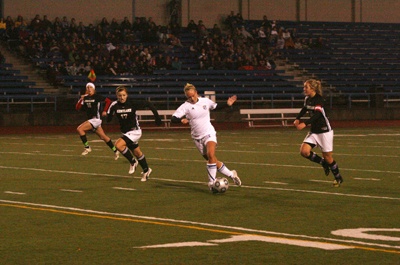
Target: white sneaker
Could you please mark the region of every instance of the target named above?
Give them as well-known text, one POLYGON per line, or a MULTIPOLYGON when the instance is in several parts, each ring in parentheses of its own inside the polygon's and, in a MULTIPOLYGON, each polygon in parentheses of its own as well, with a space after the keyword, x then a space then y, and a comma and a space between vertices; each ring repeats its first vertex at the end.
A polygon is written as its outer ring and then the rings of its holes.
POLYGON ((232 170, 233 174, 231 177, 234 182, 237 186, 241 186, 241 184, 242 184, 240 179, 237 174, 236 170, 232 170))
POLYGON ((213 190, 213 186, 214 182, 213 181, 209 181, 208 183, 208 187, 211 192, 213 190))
POLYGON ((118 149, 115 153, 114 151, 114 159, 117 160, 119 159, 119 152, 118 149))
POLYGON ((148 168, 148 171, 144 173, 144 172, 141 173, 142 175, 141 181, 144 182, 148 180, 150 173, 151 175, 152 169, 150 168, 148 168))
POLYGON ((129 174, 133 174, 135 172, 137 165, 138 167, 138 162, 135 158, 135 162, 132 164, 130 164, 129 174))
POLYGON ((92 151, 91 147, 87 147, 89 148, 85 148, 83 152, 80 154, 84 156, 88 154, 92 151))

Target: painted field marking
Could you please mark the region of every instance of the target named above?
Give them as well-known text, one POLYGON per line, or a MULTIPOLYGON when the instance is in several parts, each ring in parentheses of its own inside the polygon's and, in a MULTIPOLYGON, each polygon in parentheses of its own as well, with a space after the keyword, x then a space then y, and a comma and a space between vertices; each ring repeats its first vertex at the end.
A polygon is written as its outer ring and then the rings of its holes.
POLYGON ((4 193, 9 194, 22 195, 26 195, 26 193, 20 192, 6 191, 4 191, 4 193))
MULTIPOLYGON (((274 190, 294 192, 310 193, 340 196, 351 197, 363 198, 376 199, 399 200, 400 202, 400 197, 375 196, 370 195, 350 194, 334 192, 329 192, 310 190, 303 190, 297 189, 285 188, 258 186, 251 186, 243 185, 240 187, 244 188, 244 187, 252 189, 257 189, 274 190)), ((48 172, 68 174, 78 175, 97 176, 107 177, 132 178, 141 178, 139 177, 125 176, 110 174, 104 174, 84 172, 66 171, 52 170, 33 168, 10 167, 6 166, 0 166, 0 168, 7 169, 29 170, 33 171, 48 172)), ((173 182, 201 184, 204 185, 204 182, 196 181, 178 180, 174 179, 158 178, 152 177, 152 179, 157 180, 169 182, 173 182)))
POLYGON ((351 240, 346 240, 312 236, 292 234, 269 231, 222 225, 182 220, 133 215, 129 214, 114 213, 69 207, 23 202, 4 200, 0 200, 0 206, 9 207, 31 210, 58 213, 79 216, 83 216, 104 219, 149 224, 162 226, 175 227, 230 235, 232 238, 226 239, 211 240, 212 243, 219 243, 243 241, 255 241, 265 241, 274 243, 289 244, 298 246, 328 249, 334 249, 355 248, 370 251, 393 253, 400 255, 400 246, 396 246, 384 244, 373 243, 351 240))
POLYGON ((79 190, 65 189, 60 189, 60 191, 68 192, 77 193, 81 193, 84 191, 79 190))
POLYGON ((120 190, 134 191, 137 189, 131 188, 117 187, 113 187, 113 189, 120 190))
POLYGON ((264 183, 269 184, 285 185, 288 185, 288 183, 281 182, 277 182, 263 181, 264 183))
POLYGON ((374 181, 381 181, 381 179, 371 178, 352 178, 355 180, 359 180, 374 181))
POLYGON ((333 181, 323 180, 313 179, 308 180, 312 182, 327 183, 333 183, 333 181))

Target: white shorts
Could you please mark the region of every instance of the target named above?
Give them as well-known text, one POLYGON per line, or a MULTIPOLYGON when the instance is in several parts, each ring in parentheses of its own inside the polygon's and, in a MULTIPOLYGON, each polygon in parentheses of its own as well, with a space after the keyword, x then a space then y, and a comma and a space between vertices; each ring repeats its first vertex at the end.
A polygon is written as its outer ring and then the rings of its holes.
POLYGON ((332 152, 333 150, 333 138, 334 134, 332 129, 331 131, 324 133, 318 134, 312 133, 310 132, 305 138, 303 142, 311 144, 317 146, 321 149, 322 152, 332 152))
POLYGON ((136 130, 133 130, 128 132, 124 134, 123 135, 128 138, 135 144, 137 144, 139 141, 142 135, 142 130, 140 129, 136 130))
POLYGON ((200 139, 193 139, 197 148, 202 155, 207 155, 207 150, 206 146, 209 141, 211 141, 217 143, 217 139, 216 134, 209 134, 204 137, 200 139))
POLYGON ((94 130, 101 126, 102 122, 102 120, 97 118, 93 118, 88 120, 89 122, 92 126, 94 130))

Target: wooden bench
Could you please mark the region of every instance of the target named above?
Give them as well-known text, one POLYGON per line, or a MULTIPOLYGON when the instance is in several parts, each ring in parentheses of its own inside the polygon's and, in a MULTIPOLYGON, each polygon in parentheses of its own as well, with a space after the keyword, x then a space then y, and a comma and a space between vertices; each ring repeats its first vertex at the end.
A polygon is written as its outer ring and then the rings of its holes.
POLYGON ((255 121, 279 121, 279 126, 288 126, 288 120, 295 120, 296 116, 300 112, 301 108, 279 108, 275 109, 240 109, 240 114, 247 116, 241 119, 247 121, 249 127, 258 127, 277 126, 277 124, 255 124, 255 121))

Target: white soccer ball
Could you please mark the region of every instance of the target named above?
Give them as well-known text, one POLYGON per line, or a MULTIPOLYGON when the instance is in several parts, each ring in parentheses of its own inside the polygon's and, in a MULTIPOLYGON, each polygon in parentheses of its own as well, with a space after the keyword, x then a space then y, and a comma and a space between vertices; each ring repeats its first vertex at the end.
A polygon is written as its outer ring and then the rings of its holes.
POLYGON ((218 193, 224 193, 228 190, 229 186, 229 181, 224 177, 222 178, 218 177, 214 182, 213 187, 212 185, 213 192, 218 193))

